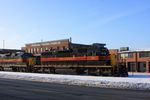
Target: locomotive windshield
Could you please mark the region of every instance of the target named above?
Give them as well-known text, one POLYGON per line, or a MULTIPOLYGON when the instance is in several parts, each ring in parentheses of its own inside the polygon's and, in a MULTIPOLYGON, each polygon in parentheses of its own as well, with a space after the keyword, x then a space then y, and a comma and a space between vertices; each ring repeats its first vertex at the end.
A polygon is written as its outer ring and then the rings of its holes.
POLYGON ((92 51, 94 55, 99 56, 108 56, 109 54, 109 52, 107 48, 105 46, 104 48, 105 44, 95 43, 92 45, 92 51))
POLYGON ((100 50, 99 55, 102 56, 108 56, 109 54, 109 50, 107 48, 103 47, 104 48, 100 48, 100 50))

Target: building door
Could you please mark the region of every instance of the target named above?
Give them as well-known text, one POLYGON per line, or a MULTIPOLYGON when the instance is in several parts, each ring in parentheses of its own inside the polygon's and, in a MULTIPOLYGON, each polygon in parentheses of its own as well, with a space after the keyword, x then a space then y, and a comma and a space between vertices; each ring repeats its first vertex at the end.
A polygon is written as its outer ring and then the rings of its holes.
POLYGON ((150 61, 148 67, 149 65, 149 73, 150 71, 150 61))
POLYGON ((131 72, 136 72, 136 63, 134 62, 128 62, 128 71, 131 72))
POLYGON ((138 67, 137 71, 140 72, 146 72, 146 62, 138 62, 138 67))

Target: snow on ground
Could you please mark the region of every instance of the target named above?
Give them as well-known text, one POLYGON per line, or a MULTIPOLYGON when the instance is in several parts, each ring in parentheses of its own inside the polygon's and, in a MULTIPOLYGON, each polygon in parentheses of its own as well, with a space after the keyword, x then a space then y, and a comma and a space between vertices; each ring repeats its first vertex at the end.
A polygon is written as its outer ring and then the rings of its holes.
POLYGON ((132 78, 150 78, 150 73, 141 73, 133 72, 129 72, 129 77, 132 78))
POLYGON ((30 73, 12 72, 2 72, 1 70, 0 74, 0 78, 15 79, 24 80, 33 81, 44 82, 55 83, 64 84, 73 85, 86 86, 95 87, 112 88, 130 89, 146 90, 150 90, 150 78, 134 78, 130 76, 128 77, 123 78, 121 77, 109 77, 91 76, 84 76, 68 75, 44 74, 30 73))

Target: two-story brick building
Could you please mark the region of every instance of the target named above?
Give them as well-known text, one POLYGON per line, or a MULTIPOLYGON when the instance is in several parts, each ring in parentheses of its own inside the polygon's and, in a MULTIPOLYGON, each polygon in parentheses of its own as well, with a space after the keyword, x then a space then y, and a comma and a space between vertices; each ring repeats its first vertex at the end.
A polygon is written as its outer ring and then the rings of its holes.
POLYGON ((139 50, 141 51, 137 50, 139 51, 127 51, 119 52, 120 61, 125 62, 127 67, 128 67, 128 71, 139 72, 150 72, 150 50, 139 50))
POLYGON ((129 72, 148 72, 149 74, 150 70, 150 50, 142 50, 128 51, 130 50, 125 51, 121 51, 118 49, 111 49, 109 50, 111 55, 116 55, 116 60, 118 60, 118 62, 122 62, 126 64, 127 67, 129 72))
POLYGON ((68 39, 63 39, 59 40, 49 41, 41 42, 33 43, 25 44, 25 47, 22 47, 22 50, 27 51, 25 52, 31 53, 36 55, 40 54, 45 51, 55 50, 58 49, 56 50, 61 50, 68 49, 70 44, 70 40, 68 39))

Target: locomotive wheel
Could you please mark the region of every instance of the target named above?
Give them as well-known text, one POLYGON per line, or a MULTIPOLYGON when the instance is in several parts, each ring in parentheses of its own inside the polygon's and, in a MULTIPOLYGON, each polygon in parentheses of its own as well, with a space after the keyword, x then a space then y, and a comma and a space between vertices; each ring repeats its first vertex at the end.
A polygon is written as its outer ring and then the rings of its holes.
POLYGON ((17 68, 16 67, 12 67, 12 71, 15 72, 17 72, 17 68))
POLYGON ((89 68, 87 70, 87 75, 97 75, 97 69, 89 68))
POLYGON ((0 71, 4 71, 4 68, 2 67, 0 67, 0 71))
POLYGON ((54 68, 49 68, 49 73, 55 74, 56 73, 56 69, 54 68))
POLYGON ((32 66, 27 66, 27 72, 34 72, 34 70, 32 66))
POLYGON ((85 69, 83 68, 76 68, 76 73, 79 74, 84 74, 85 72, 84 73, 85 69))

